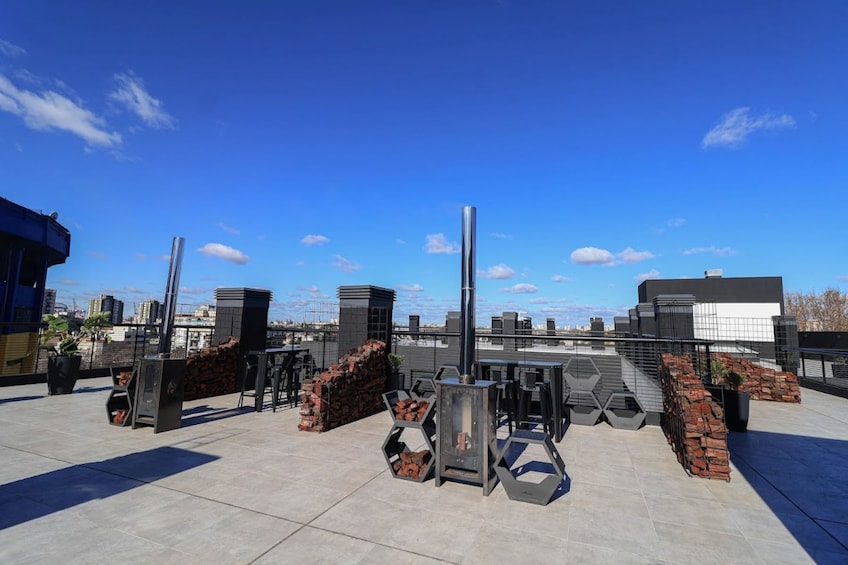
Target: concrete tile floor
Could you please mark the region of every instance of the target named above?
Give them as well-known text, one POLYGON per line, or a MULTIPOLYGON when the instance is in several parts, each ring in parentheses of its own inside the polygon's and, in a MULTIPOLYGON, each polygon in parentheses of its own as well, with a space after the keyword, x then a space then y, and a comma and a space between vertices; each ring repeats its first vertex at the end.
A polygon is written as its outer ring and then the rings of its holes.
POLYGON ((74 395, 47 397, 45 384, 0 388, 0 563, 486 563, 848 563, 848 401, 804 389, 801 406, 753 402, 748 433, 731 435, 732 481, 724 482, 687 477, 657 427, 625 432, 602 424, 592 427, 571 426, 557 448, 565 461, 567 477, 548 506, 511 501, 500 485, 486 498, 480 488, 450 482, 437 489, 432 480, 422 484, 392 478, 380 449, 392 423, 385 412, 321 435, 296 431, 297 409, 258 413, 235 410, 237 394, 185 403, 182 429, 162 433, 109 426, 104 412, 110 379, 81 380, 74 395))

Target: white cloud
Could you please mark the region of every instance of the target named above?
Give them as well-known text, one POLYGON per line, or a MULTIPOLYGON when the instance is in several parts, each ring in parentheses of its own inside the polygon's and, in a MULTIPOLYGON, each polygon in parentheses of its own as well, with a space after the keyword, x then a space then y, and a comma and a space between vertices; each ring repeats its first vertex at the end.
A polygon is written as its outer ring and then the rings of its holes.
POLYGON ((131 294, 148 294, 148 291, 140 289, 137 288, 130 285, 125 285, 122 290, 131 294))
POLYGON ((538 288, 534 285, 526 283, 520 283, 508 288, 501 289, 500 292, 506 293, 517 294, 529 294, 538 292, 538 288))
POLYGON ((548 304, 552 301, 548 300, 550 299, 540 298, 529 299, 529 303, 535 305, 540 304, 545 305, 543 304, 548 304))
POLYGON ((585 247, 574 250, 571 254, 570 258, 573 263, 590 265, 595 264, 610 265, 614 263, 615 259, 612 253, 607 250, 593 247, 585 247))
POLYGON ((480 276, 493 280, 504 280, 512 278, 515 276, 515 271, 507 265, 502 263, 491 267, 486 270, 480 272, 480 276))
POLYGON ((493 238, 500 239, 512 239, 511 235, 499 232, 494 232, 489 235, 493 238))
POLYGON ((218 257, 224 260, 237 264, 245 264, 249 261, 249 257, 240 251, 231 247, 218 243, 208 243, 205 245, 197 249, 197 251, 205 255, 218 257))
POLYGON ((667 225, 670 227, 680 227, 684 225, 686 221, 685 219, 681 218, 675 218, 667 221, 667 225))
POLYGON ((650 251, 637 251, 629 247, 628 247, 617 255, 624 263, 636 263, 655 257, 650 251))
POLYGON ((560 275, 553 275, 551 279, 552 282, 558 282, 556 283, 564 282, 568 282, 572 280, 570 277, 568 277, 560 275))
POLYGON ((360 269, 361 265, 352 263, 352 262, 340 255, 334 255, 337 261, 332 265, 344 272, 354 272, 360 269))
POLYGON ((460 245, 454 242, 448 242, 444 234, 440 233, 435 234, 426 234, 426 242, 423 248, 427 254, 452 254, 459 253, 461 249, 460 245))
POLYGON ((174 127, 176 121, 164 109, 161 101, 153 97, 146 91, 143 80, 131 72, 115 74, 113 78, 117 84, 116 89, 108 95, 113 100, 122 104, 129 110, 135 114, 149 127, 156 129, 166 128, 170 129, 174 127))
POLYGON ((209 293, 213 290, 208 288, 202 287, 193 287, 181 286, 179 289, 180 293, 190 294, 195 295, 199 295, 209 293))
POLYGON ((0 39, 0 54, 1 54, 9 58, 13 58, 21 56, 27 55, 27 51, 23 48, 3 39, 0 39))
POLYGON ((728 247, 723 247, 709 246, 707 247, 697 247, 684 250, 683 253, 685 255, 691 255, 698 254, 711 253, 718 256, 727 256, 732 255, 736 252, 732 248, 728 247))
POLYGON ((425 288, 421 285, 417 283, 410 285, 399 285, 397 289, 408 292, 422 292, 425 288))
POLYGON ((298 286, 298 290, 306 292, 308 296, 314 299, 318 299, 327 298, 327 295, 321 292, 319 287, 313 285, 309 287, 298 286))
POLYGON ((657 270, 653 269, 645 273, 639 274, 633 278, 638 283, 644 282, 646 280, 653 279, 657 279, 660 277, 660 273, 657 270))
POLYGON ((842 282, 848 282, 848 275, 841 275, 843 276, 838 276, 837 279, 838 280, 842 282))
POLYGON ((397 240, 396 238, 396 244, 401 245, 405 245, 406 243, 406 241, 402 239, 398 238, 397 240))
POLYGON ((308 245, 321 245, 329 242, 329 238, 325 236, 321 235, 306 235, 301 239, 301 243, 308 245))
POLYGON ((655 257, 650 251, 637 251, 629 247, 614 256, 609 250, 592 247, 585 247, 574 250, 571 255, 571 261, 577 264, 614 266, 621 263, 626 263, 630 264, 640 262, 655 257))
POLYGON ((223 230, 228 232, 234 235, 238 235, 241 234, 239 230, 233 227, 231 227, 227 225, 222 222, 219 222, 218 227, 219 227, 223 230))
POLYGON ((19 116, 27 127, 41 131, 60 130, 69 132, 85 140, 88 144, 105 147, 114 147, 122 144, 122 137, 116 132, 110 132, 105 129, 106 123, 103 119, 66 97, 54 91, 44 91, 40 93, 19 89, 5 76, 0 75, 0 110, 19 116))
POLYGON ((794 118, 787 114, 775 115, 768 112, 760 116, 749 116, 750 107, 741 107, 732 110, 723 116, 722 120, 707 133, 701 142, 702 148, 721 146, 733 148, 738 146, 746 141, 749 135, 759 130, 767 130, 792 127, 796 124, 794 118))

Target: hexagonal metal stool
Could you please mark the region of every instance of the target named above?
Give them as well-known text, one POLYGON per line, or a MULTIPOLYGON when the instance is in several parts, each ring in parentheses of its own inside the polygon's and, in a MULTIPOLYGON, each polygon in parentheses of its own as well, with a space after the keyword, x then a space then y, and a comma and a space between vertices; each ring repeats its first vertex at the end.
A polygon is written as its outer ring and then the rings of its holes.
POLYGON ((591 357, 575 356, 568 361, 563 370, 563 374, 568 385, 572 390, 585 391, 592 391, 600 380, 602 374, 591 357))
MULTIPOLYGON (((547 434, 525 430, 516 430, 507 440, 494 465, 495 471, 507 494, 510 499, 542 505, 547 505, 554 493, 562 482, 565 476, 565 464, 547 434), (540 483, 519 480, 505 458, 513 444, 536 444, 542 446, 553 468, 553 473, 546 473, 547 475, 540 483)), ((518 465, 517 469, 520 473, 525 465, 518 465)))
POLYGON ((571 423, 579 425, 594 426, 604 411, 599 401, 594 393, 590 391, 586 391, 572 390, 567 399, 566 404, 568 408, 568 418, 571 423))
POLYGON ((636 396, 633 392, 625 390, 612 392, 603 407, 603 411, 610 424, 615 428, 634 430, 639 429, 645 420, 646 416, 646 412, 636 396), (612 406, 614 402, 623 403, 624 408, 612 406))

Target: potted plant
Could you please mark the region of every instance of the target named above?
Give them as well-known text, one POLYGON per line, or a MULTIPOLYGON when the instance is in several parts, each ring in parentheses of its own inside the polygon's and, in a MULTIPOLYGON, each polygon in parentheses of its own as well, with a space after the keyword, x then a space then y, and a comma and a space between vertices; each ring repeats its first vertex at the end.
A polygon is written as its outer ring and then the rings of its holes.
POLYGON ((729 388, 725 393, 725 399, 723 407, 725 412, 725 421, 729 431, 746 432, 750 409, 750 394, 745 391, 740 391, 739 388, 745 381, 745 375, 730 370, 726 375, 725 380, 729 388))
POLYGON ((722 406, 725 416, 725 422, 729 430, 743 432, 747 430, 750 407, 750 394, 745 391, 740 391, 739 387, 745 382, 745 375, 729 370, 725 364, 718 358, 714 358, 710 360, 711 385, 707 385, 707 389, 722 406))
POLYGON ((720 385, 724 383, 728 373, 726 365, 718 358, 710 358, 710 368, 711 380, 713 385, 720 385))
POLYGON ((79 374, 81 362, 81 354, 79 350, 79 344, 85 339, 109 341, 109 336, 105 334, 105 330, 113 325, 110 320, 111 313, 107 311, 94 314, 86 319, 78 327, 70 320, 64 316, 49 314, 43 316, 42 321, 48 325, 41 334, 39 348, 50 352, 47 367, 48 394, 52 395, 61 394, 68 394, 72 392, 79 374))
POLYGON ((727 368, 723 362, 718 357, 712 357, 709 361, 709 379, 705 384, 706 391, 709 391, 714 399, 723 405, 723 392, 726 383, 725 379, 728 373, 727 368))
POLYGON ((396 353, 390 353, 387 355, 389 375, 387 375, 386 388, 386 392, 402 388, 402 376, 400 369, 404 360, 404 356, 396 353))

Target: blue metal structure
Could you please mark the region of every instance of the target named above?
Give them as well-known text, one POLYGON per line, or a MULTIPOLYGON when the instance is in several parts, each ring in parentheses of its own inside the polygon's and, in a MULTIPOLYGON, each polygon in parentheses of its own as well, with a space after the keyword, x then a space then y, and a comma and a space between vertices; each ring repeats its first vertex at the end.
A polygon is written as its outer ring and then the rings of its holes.
POLYGON ((31 372, 36 357, 30 354, 36 346, 38 325, 41 320, 47 270, 51 266, 64 263, 70 253, 70 232, 58 222, 56 212, 46 216, 0 197, 0 375, 31 372))

